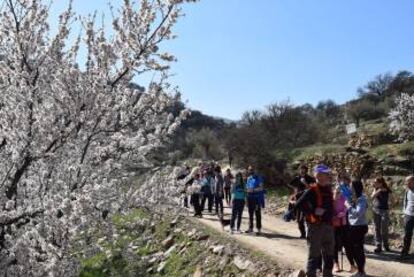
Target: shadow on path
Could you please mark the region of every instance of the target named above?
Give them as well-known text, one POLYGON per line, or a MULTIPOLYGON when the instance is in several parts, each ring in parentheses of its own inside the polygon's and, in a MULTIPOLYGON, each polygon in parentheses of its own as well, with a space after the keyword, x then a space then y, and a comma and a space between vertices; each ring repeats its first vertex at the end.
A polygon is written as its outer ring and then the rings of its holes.
POLYGON ((297 237, 295 237, 283 234, 273 232, 273 233, 266 232, 262 232, 261 234, 255 236, 262 237, 264 237, 270 239, 280 239, 297 240, 304 240, 297 237))
MULTIPOLYGON (((400 255, 400 253, 396 251, 392 251, 385 253, 377 254, 370 252, 366 252, 366 257, 367 257, 374 260, 385 261, 391 261, 398 262, 404 264, 414 264, 414 256, 412 255, 408 256, 406 259, 402 260, 399 259, 400 255)), ((414 267, 413 270, 414 272, 414 267)))

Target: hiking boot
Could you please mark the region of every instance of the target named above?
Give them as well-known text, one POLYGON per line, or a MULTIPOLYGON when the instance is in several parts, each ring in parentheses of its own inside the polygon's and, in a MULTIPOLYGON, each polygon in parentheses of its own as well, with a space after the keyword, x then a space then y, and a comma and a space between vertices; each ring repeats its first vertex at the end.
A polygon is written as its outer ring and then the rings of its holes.
POLYGON ((240 234, 242 233, 240 229, 236 229, 238 230, 236 231, 239 235, 240 234))
POLYGON ((261 229, 257 229, 259 230, 256 232, 256 235, 261 235, 262 233, 261 234, 261 229))
POLYGON ((230 232, 231 235, 235 234, 234 233, 234 229, 231 228, 229 232, 230 232))
POLYGON ((385 251, 390 252, 391 251, 389 247, 389 245, 384 245, 384 249, 385 251))
POLYGON ((378 246, 374 249, 374 253, 381 253, 382 252, 382 248, 379 246, 378 246))
POLYGON ((253 231, 250 227, 249 229, 244 232, 246 233, 253 233, 253 231))

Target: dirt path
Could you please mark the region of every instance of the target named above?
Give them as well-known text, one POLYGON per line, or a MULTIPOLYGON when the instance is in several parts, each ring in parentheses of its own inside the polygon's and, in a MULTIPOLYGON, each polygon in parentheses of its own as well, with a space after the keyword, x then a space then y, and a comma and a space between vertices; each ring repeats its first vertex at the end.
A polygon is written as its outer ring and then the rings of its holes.
MULTIPOLYGON (((223 230, 216 216, 205 214, 203 218, 198 220, 202 223, 238 240, 241 244, 254 250, 262 252, 278 262, 282 266, 297 269, 304 268, 307 255, 306 241, 298 238, 299 231, 298 231, 295 222, 287 223, 280 219, 266 215, 262 216, 263 227, 262 232, 263 234, 259 236, 255 235, 239 234, 229 235, 229 226, 223 230)), ((394 260, 398 256, 398 252, 378 255, 372 254, 373 246, 366 245, 367 255, 367 264, 366 269, 368 276, 399 277, 410 277, 414 276, 414 260, 412 259, 403 263, 394 260)), ((242 230, 246 230, 248 219, 246 211, 243 218, 242 230)), ((225 207, 225 218, 229 218, 230 209, 225 207)), ((346 272, 342 272, 334 276, 351 276, 346 272)), ((344 256, 344 269, 348 270, 349 266, 344 256)))

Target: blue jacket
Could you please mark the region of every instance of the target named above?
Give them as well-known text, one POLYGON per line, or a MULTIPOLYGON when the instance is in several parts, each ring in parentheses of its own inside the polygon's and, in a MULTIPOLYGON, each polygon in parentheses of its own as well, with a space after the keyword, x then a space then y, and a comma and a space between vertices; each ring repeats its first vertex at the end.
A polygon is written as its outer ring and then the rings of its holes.
MULTIPOLYGON (((251 189, 255 189, 259 187, 263 182, 263 178, 257 175, 251 175, 253 176, 249 176, 247 180, 246 187, 248 190, 251 189)), ((255 192, 248 192, 248 194, 247 194, 249 198, 256 198, 256 199, 259 203, 259 204, 263 209, 265 206, 265 190, 261 190, 263 191, 255 192)))
POLYGON ((204 194, 208 195, 212 193, 210 185, 210 180, 207 178, 203 178, 201 181, 201 192, 204 194))
POLYGON ((247 180, 246 187, 248 189, 255 189, 259 187, 259 186, 263 181, 261 177, 257 175, 251 175, 253 176, 249 176, 247 180))
POLYGON ((366 214, 368 206, 367 200, 365 195, 363 193, 357 200, 355 204, 351 207, 348 210, 348 216, 349 224, 352 226, 356 226, 367 225, 368 223, 366 218, 366 214))

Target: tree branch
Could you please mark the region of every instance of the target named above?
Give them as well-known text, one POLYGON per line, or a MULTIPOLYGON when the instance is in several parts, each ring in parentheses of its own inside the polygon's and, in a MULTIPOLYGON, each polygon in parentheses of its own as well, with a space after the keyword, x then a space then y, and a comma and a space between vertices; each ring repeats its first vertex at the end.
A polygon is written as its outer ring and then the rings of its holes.
MULTIPOLYGON (((43 214, 45 210, 43 209, 28 213, 24 213, 16 217, 10 218, 6 218, 4 221, 0 222, 0 228, 17 223, 19 220, 28 218, 29 219, 34 218, 41 214, 43 214)), ((24 225, 20 225, 20 227, 22 226, 24 225)), ((26 224, 28 223, 27 221, 26 224)))
MULTIPOLYGON (((134 58, 134 60, 138 60, 145 51, 150 43, 155 37, 161 28, 163 26, 173 10, 175 6, 174 4, 173 4, 169 6, 167 13, 163 18, 160 23, 156 28, 154 31, 144 44, 144 45, 140 50, 140 51, 134 58)), ((117 85, 118 82, 122 80, 128 73, 131 69, 132 68, 128 67, 109 85, 113 88, 117 85)))

